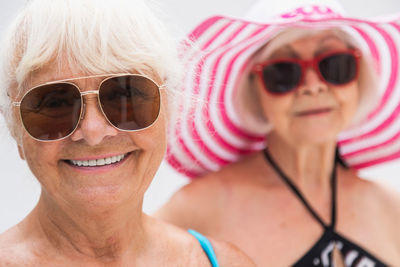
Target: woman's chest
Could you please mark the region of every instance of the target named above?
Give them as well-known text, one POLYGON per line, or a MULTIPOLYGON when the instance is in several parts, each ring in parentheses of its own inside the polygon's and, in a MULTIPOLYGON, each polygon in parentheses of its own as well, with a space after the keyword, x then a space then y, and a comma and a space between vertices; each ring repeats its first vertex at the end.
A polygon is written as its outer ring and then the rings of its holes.
MULTIPOLYGON (((227 222, 217 234, 218 238, 225 239, 239 246, 261 266, 290 266, 309 252, 323 236, 325 229, 303 204, 298 199, 271 192, 266 198, 256 193, 250 198, 242 198, 236 202, 232 201, 230 206, 222 214, 223 221, 227 222)), ((336 204, 336 229, 339 234, 354 244, 363 248, 380 259, 396 259, 396 249, 392 240, 386 229, 379 224, 379 213, 374 209, 366 210, 363 206, 351 201, 346 201, 344 197, 336 204)), ((321 200, 312 205, 314 211, 326 225, 330 225, 332 210, 329 201, 321 200)), ((328 255, 332 250, 331 240, 324 238, 322 247, 316 254, 316 258, 322 261, 324 254, 328 255)), ((351 247, 347 246, 347 250, 355 260, 355 252, 361 257, 362 255, 351 247)))

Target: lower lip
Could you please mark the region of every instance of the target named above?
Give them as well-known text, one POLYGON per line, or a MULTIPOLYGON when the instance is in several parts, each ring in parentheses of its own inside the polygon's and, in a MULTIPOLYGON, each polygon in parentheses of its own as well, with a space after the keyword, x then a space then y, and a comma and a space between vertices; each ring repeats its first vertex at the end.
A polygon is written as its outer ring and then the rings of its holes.
POLYGON ((303 117, 318 116, 325 115, 331 112, 331 109, 320 109, 322 110, 317 110, 305 112, 297 113, 296 116, 303 117))
POLYGON ((62 161, 66 164, 73 169, 80 172, 87 173, 91 173, 91 174, 95 173, 97 174, 107 172, 117 168, 123 164, 131 157, 133 153, 131 152, 132 153, 128 153, 121 161, 111 164, 100 166, 77 166, 72 164, 67 161, 62 161))

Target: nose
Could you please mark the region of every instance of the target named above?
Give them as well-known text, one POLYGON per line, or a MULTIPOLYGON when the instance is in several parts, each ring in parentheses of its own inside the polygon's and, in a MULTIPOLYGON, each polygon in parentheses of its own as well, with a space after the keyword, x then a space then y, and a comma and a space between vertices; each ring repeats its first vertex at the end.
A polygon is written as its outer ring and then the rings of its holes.
POLYGON ((118 134, 118 130, 109 123, 100 109, 99 104, 96 96, 92 96, 85 99, 84 110, 83 118, 81 120, 75 132, 71 136, 72 141, 77 141, 84 140, 88 145, 94 146, 100 144, 106 137, 115 136, 118 134))
POLYGON ((303 81, 302 82, 299 88, 298 92, 302 94, 310 95, 314 95, 325 91, 328 90, 328 86, 326 82, 320 78, 319 74, 317 72, 312 66, 308 66, 304 71, 303 81))

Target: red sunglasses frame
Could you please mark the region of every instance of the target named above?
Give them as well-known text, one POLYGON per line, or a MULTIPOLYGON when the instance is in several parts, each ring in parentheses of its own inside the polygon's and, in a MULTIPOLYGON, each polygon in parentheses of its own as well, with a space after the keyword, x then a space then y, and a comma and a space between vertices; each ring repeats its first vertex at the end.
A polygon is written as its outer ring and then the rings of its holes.
POLYGON ((359 61, 361 57, 361 52, 356 49, 348 49, 344 50, 334 50, 317 56, 311 59, 306 60, 304 59, 286 57, 282 58, 278 58, 266 61, 262 63, 257 63, 253 66, 252 71, 254 73, 258 76, 267 92, 274 95, 284 95, 296 91, 304 81, 305 72, 308 68, 312 68, 317 74, 320 80, 332 86, 339 87, 344 86, 352 82, 358 78, 359 72, 359 61), (300 78, 297 85, 290 90, 283 92, 278 92, 269 90, 265 82, 263 75, 263 71, 264 67, 271 65, 277 63, 292 63, 300 65, 301 71, 300 78), (341 84, 334 84, 327 81, 323 76, 320 71, 319 67, 319 63, 326 58, 338 54, 350 54, 355 58, 356 62, 356 71, 355 75, 353 79, 345 83, 341 84))

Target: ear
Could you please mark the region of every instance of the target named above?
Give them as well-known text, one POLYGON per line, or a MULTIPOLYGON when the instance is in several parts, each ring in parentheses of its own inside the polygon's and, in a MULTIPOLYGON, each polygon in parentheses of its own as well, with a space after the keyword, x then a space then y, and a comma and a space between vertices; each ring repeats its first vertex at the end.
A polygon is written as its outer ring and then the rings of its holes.
POLYGON ((25 157, 22 146, 20 145, 18 145, 18 149, 19 155, 22 160, 25 160, 25 157))

